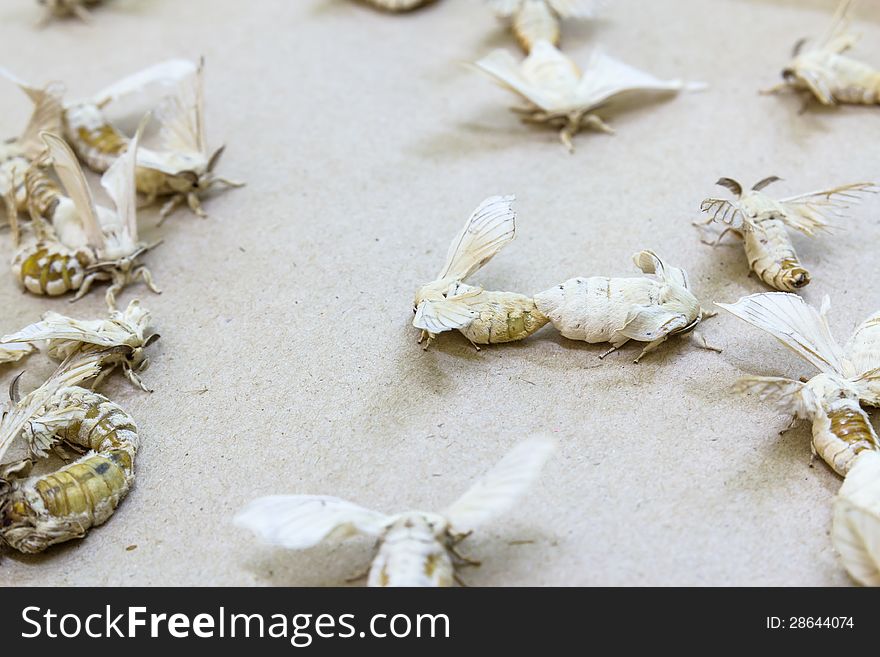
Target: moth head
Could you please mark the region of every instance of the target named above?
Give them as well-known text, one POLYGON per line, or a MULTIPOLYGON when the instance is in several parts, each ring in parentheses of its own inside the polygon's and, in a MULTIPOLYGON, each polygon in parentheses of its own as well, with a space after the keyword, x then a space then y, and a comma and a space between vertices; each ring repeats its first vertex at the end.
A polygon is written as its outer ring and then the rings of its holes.
POLYGON ((788 67, 782 70, 781 75, 785 82, 792 85, 797 84, 799 78, 797 74, 795 69, 791 67, 788 67))
POLYGON ((805 385, 805 389, 817 399, 825 402, 829 404, 836 401, 843 400, 849 400, 858 403, 860 396, 860 390, 857 385, 841 376, 830 373, 820 373, 808 381, 805 385))

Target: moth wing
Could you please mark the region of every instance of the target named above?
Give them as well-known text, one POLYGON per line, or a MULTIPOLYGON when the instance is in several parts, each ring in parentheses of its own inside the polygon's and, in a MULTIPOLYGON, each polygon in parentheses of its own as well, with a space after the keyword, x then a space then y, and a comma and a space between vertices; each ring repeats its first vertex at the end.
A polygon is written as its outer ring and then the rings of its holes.
POLYGON ((20 361, 20 360, 34 351, 35 347, 28 343, 10 343, 0 342, 0 364, 20 361))
POLYGON ((21 434, 26 425, 55 394, 62 388, 76 385, 86 380, 97 376, 100 371, 100 363, 98 359, 93 359, 73 368, 57 370, 45 383, 24 397, 17 403, 13 404, 9 412, 4 415, 0 421, 0 463, 9 448, 21 434))
POLYGON ((687 316, 683 313, 669 311, 661 306, 653 305, 636 305, 629 311, 624 326, 617 332, 630 339, 643 342, 652 342, 677 330, 685 328, 690 322, 687 316))
POLYGON ((635 254, 633 258, 636 266, 644 273, 657 275, 668 284, 673 284, 689 290, 689 280, 687 274, 683 269, 665 265, 660 257, 652 251, 648 250, 644 250, 635 254))
POLYGON ((172 59, 158 63, 124 78, 102 90, 93 96, 93 102, 100 107, 112 102, 137 94, 145 94, 155 87, 164 90, 172 86, 193 73, 196 69, 195 64, 191 61, 183 59, 172 59))
POLYGON ((75 407, 57 408, 48 413, 43 412, 39 413, 30 419, 29 423, 38 423, 44 427, 51 430, 50 432, 40 431, 27 431, 29 453, 33 456, 39 458, 46 457, 51 449, 62 442, 58 430, 78 419, 82 419, 82 409, 75 407))
POLYGON ((818 231, 828 229, 833 218, 842 216, 842 211, 849 208, 851 204, 860 202, 862 194, 877 193, 880 189, 875 183, 867 182, 861 182, 787 198, 780 201, 787 212, 781 219, 789 226, 811 236, 818 231))
POLYGON ((547 437, 538 437, 523 441, 516 446, 466 492, 442 513, 448 520, 456 533, 467 533, 493 516, 507 510, 538 476, 543 466, 555 449, 555 443, 547 437))
POLYGON ((823 372, 839 374, 843 374, 843 352, 831 334, 825 314, 818 312, 797 295, 782 292, 756 294, 744 297, 732 304, 716 304, 748 323, 768 333, 823 372))
POLYGON ((702 212, 711 213, 712 217, 712 221, 719 221, 735 228, 742 226, 745 221, 745 217, 739 207, 734 203, 727 199, 713 198, 708 198, 703 200, 700 207, 702 212))
POLYGON ((858 41, 859 37, 849 32, 850 26, 850 10, 854 0, 842 0, 837 8, 830 24, 822 38, 818 42, 817 47, 826 50, 838 53, 844 52, 853 46, 858 41))
POLYGON ((583 107, 594 107, 623 93, 635 91, 679 91, 685 89, 687 85, 681 80, 663 80, 614 58, 597 49, 593 53, 576 91, 579 105, 583 107))
POLYGON ((105 247, 105 237, 100 225, 94 200, 78 160, 66 142, 55 134, 44 132, 41 136, 49 151, 55 171, 75 207, 87 239, 91 246, 99 249, 105 247))
POLYGON ((207 141, 204 117, 204 60, 202 59, 194 73, 179 84, 179 89, 176 95, 166 98, 157 111, 157 118, 160 123, 160 139, 163 150, 178 153, 194 153, 207 156, 207 141))
MULTIPOLYGON (((498 84, 519 95, 534 105, 547 110, 551 109, 557 104, 558 100, 555 95, 550 93, 539 84, 528 79, 524 75, 516 58, 509 52, 499 48, 476 62, 475 67, 495 80, 498 84)), ((536 66, 536 60, 545 49, 541 47, 547 42, 539 41, 533 48, 526 61, 534 66, 536 70, 551 70, 548 66, 536 66)))
POLYGON ((857 327, 845 348, 846 357, 851 365, 855 375, 865 375, 880 370, 880 312, 876 312, 857 327))
POLYGON ((291 549, 305 549, 331 538, 340 539, 359 534, 379 536, 389 520, 387 516, 335 497, 306 495, 275 495, 255 499, 236 515, 234 521, 236 525, 251 530, 265 542, 291 549))
POLYGON ((144 129, 149 119, 147 114, 141 121, 134 138, 130 142, 125 152, 112 163, 111 167, 102 175, 101 184, 115 205, 117 216, 131 239, 136 241, 138 237, 136 175, 138 147, 144 129))
POLYGON ((452 242, 448 251, 445 264, 437 279, 448 278, 462 282, 482 267, 508 243, 515 237, 515 220, 516 214, 512 207, 515 200, 514 194, 505 196, 493 196, 486 199, 477 207, 468 219, 465 225, 452 242))
POLYGON ((62 99, 65 87, 59 83, 51 83, 42 88, 36 88, 19 79, 6 69, 0 67, 0 76, 4 77, 14 83, 30 98, 34 107, 28 123, 18 141, 19 145, 30 159, 36 159, 46 147, 40 137, 40 133, 44 131, 61 134, 62 130, 62 116, 63 112, 62 99))
POLYGON ((519 9, 523 3, 524 0, 484 0, 489 9, 498 16, 504 18, 508 18, 514 15, 519 9))
POLYGON ((847 475, 833 505, 832 542, 849 574, 859 583, 866 586, 880 586, 880 453, 866 450, 858 459, 847 475))
MULTIPOLYGON (((475 296, 474 292, 438 300, 427 300, 420 303, 413 321, 413 326, 431 333, 437 333, 464 328, 473 322, 479 314, 469 305, 470 297, 475 296)), ((481 289, 475 293, 479 294, 481 289)))
POLYGON ((101 320, 77 320, 52 311, 48 311, 41 321, 30 325, 15 333, 3 337, 1 342, 18 343, 31 343, 46 340, 63 340, 81 342, 103 346, 114 346, 125 343, 125 340, 130 334, 114 323, 101 320))
POLYGON ((778 377, 749 376, 741 378, 734 384, 732 391, 737 394, 755 394, 763 401, 771 403, 782 411, 803 418, 808 417, 809 408, 806 400, 803 395, 805 387, 803 383, 789 379, 778 377))
POLYGON ((546 0, 552 9, 563 18, 588 19, 596 16, 596 4, 595 0, 546 0))

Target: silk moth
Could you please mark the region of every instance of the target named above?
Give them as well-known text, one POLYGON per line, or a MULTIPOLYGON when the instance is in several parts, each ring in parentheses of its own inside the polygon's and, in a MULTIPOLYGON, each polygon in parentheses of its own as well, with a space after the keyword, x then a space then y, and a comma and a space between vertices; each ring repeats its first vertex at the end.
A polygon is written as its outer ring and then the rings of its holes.
POLYGON ((567 18, 581 19, 592 18, 595 14, 595 3, 591 0, 485 0, 490 8, 497 16, 510 20, 513 32, 525 52, 530 52, 534 44, 541 40, 549 42, 556 46, 560 46, 561 20, 567 18))
POLYGON ((590 343, 609 342, 612 346, 600 359, 615 351, 631 340, 648 343, 634 362, 638 362, 670 337, 687 333, 694 330, 707 314, 690 290, 687 274, 684 270, 666 265, 653 251, 642 251, 634 255, 634 262, 641 271, 655 277, 621 278, 592 277, 588 278, 574 278, 535 296, 537 307, 565 337, 590 343))
POLYGON ((798 40, 793 52, 793 58, 782 72, 783 82, 763 92, 772 95, 786 89, 808 93, 825 106, 832 106, 838 103, 872 105, 880 103, 880 70, 844 55, 849 50, 859 41, 859 36, 849 32, 849 12, 853 0, 843 0, 839 6, 831 25, 822 38, 809 48, 805 49, 806 39, 798 40))
POLYGON ((0 342, 0 364, 16 362, 27 356, 36 349, 30 344, 12 343, 8 343, 0 342))
POLYGON ((85 295, 95 282, 108 280, 111 284, 106 293, 106 301, 111 310, 115 308, 117 294, 127 285, 141 278, 153 292, 159 292, 148 269, 138 261, 140 256, 152 247, 140 242, 138 238, 135 174, 137 144, 144 122, 129 148, 102 177, 102 185, 114 203, 115 210, 96 205, 81 168, 73 152, 63 139, 50 133, 41 133, 56 172, 68 196, 58 196, 51 222, 58 226, 63 217, 67 242, 59 241, 58 230, 38 235, 38 240, 21 248, 13 258, 13 270, 26 290, 34 294, 58 295, 75 290, 77 299, 85 295))
POLYGON ((439 333, 457 329, 475 345, 503 343, 523 339, 544 326, 548 320, 537 308, 533 299, 523 295, 506 292, 491 292, 467 285, 463 282, 476 272, 515 237, 515 213, 512 207, 515 196, 492 196, 483 201, 471 215, 450 246, 445 264, 434 281, 420 287, 416 293, 413 309, 414 314, 413 325, 422 331, 419 339, 426 349, 439 333))
POLYGON ((860 456, 847 475, 833 504, 832 541, 845 567, 855 581, 866 586, 880 586, 880 454, 874 451, 867 451, 860 456))
POLYGON ((159 335, 148 330, 151 322, 150 313, 140 305, 139 300, 133 300, 124 311, 112 311, 107 319, 91 320, 77 320, 52 311, 45 313, 42 320, 0 340, 4 344, 31 344, 47 340, 49 357, 66 362, 80 356, 87 360, 94 356, 102 369, 99 380, 105 377, 118 366, 131 383, 144 391, 148 391, 139 376, 150 364, 145 350, 158 339, 159 335))
POLYGON ((452 586, 456 579, 455 566, 473 562, 460 554, 457 548, 460 542, 487 521, 511 507, 536 478, 555 447, 548 438, 535 438, 520 443, 452 505, 438 513, 412 511, 389 515, 368 509, 335 497, 308 495, 279 495, 257 498, 236 515, 235 521, 238 526, 251 530, 265 542, 290 549, 306 549, 328 539, 336 539, 361 534, 377 538, 379 545, 368 574, 367 586, 452 586))
POLYGON ((846 185, 777 200, 764 193, 764 188, 781 178, 771 176, 756 183, 751 190, 744 192, 741 184, 730 178, 722 178, 716 183, 730 190, 736 198, 732 201, 718 198, 708 198, 701 203, 701 210, 709 215, 707 220, 701 227, 713 222, 726 224, 722 232, 711 245, 717 245, 726 233, 733 232, 742 238, 750 268, 765 284, 779 291, 794 291, 807 285, 811 279, 810 272, 801 264, 787 229, 792 228, 812 237, 818 232, 831 230, 831 218, 843 218, 842 213, 852 201, 858 201, 858 195, 877 192, 878 188, 875 184, 865 182, 846 185))
POLYGON ((635 91, 676 92, 687 89, 699 89, 702 85, 685 83, 680 80, 664 81, 621 62, 598 50, 594 51, 584 71, 548 41, 540 40, 532 48, 527 58, 520 64, 513 55, 504 50, 497 50, 475 64, 476 68, 483 72, 526 102, 526 107, 513 109, 522 115, 523 122, 549 125, 559 129, 559 137, 569 151, 573 151, 573 136, 583 128, 590 128, 609 133, 614 132, 597 113, 600 107, 624 93, 635 91))
POLYGON ((870 317, 858 327, 845 348, 841 348, 831 334, 827 320, 831 302, 826 296, 819 311, 810 306, 800 297, 791 293, 775 292, 757 294, 745 297, 733 304, 717 304, 746 322, 770 334, 821 372, 805 383, 780 377, 755 376, 742 378, 733 389, 739 393, 754 393, 793 415, 793 420, 804 419, 812 422, 812 449, 838 474, 845 477, 863 453, 880 449, 877 434, 859 402, 880 407, 880 311, 870 317))

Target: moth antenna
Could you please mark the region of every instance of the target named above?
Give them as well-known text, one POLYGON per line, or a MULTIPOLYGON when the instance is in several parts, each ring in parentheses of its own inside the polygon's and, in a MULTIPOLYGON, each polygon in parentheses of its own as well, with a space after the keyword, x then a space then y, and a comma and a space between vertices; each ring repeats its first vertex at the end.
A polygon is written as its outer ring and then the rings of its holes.
POLYGON ((808 40, 807 38, 802 38, 797 41, 793 47, 792 52, 792 57, 797 57, 800 53, 808 40))
POLYGON ((775 176, 770 176, 763 179, 758 182, 752 187, 752 191, 760 191, 772 183, 777 182, 783 180, 779 177, 774 175, 775 176))
POLYGON ((9 388, 9 397, 12 402, 16 404, 20 402, 21 398, 20 391, 20 380, 25 372, 23 369, 11 382, 9 388))
POLYGON ((721 177, 715 184, 726 188, 732 192, 735 196, 740 197, 743 191, 741 184, 735 180, 727 177, 721 177))

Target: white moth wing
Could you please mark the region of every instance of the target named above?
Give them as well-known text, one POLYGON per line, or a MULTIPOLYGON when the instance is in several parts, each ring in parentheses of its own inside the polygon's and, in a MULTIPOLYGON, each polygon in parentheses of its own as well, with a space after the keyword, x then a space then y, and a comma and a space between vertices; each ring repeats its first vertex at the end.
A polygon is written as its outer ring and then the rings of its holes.
POLYGON ((471 306, 469 302, 471 298, 481 293, 482 289, 477 291, 438 300, 426 300, 420 303, 413 321, 413 326, 431 333, 438 333, 465 328, 477 318, 477 313, 471 306))
MULTIPOLYGON (((663 80, 620 61, 599 50, 595 50, 576 90, 578 105, 583 108, 592 108, 625 92, 638 91, 679 91, 687 87, 682 80, 663 80)), ((696 89, 699 85, 693 85, 696 89)))
POLYGON ((19 79, 6 69, 0 67, 0 76, 4 77, 18 86, 30 99, 34 105, 33 110, 27 125, 17 142, 29 158, 36 159, 46 147, 40 138, 40 133, 45 131, 60 135, 62 131, 62 116, 63 110, 62 101, 64 86, 59 83, 51 83, 42 88, 36 88, 19 79))
POLYGON ((804 397, 805 385, 799 381, 778 377, 749 376, 739 379, 732 388, 733 393, 744 395, 749 394, 755 394, 763 401, 771 403, 782 411, 803 418, 807 418, 812 410, 804 397))
POLYGON ((31 353, 35 350, 34 346, 28 343, 16 343, 12 342, 8 343, 0 342, 0 364, 15 362, 19 361, 23 358, 31 353))
POLYGON ((701 211, 711 215, 712 221, 720 222, 731 226, 738 229, 742 226, 745 221, 745 217, 738 205, 727 199, 713 198, 707 198, 702 201, 701 206, 701 211))
MULTIPOLYGON (((519 95, 534 105, 543 109, 551 111, 564 104, 565 100, 551 90, 542 86, 539 80, 535 81, 526 77, 517 60, 511 53, 499 48, 475 63, 477 69, 487 74, 502 86, 519 95)), ((542 45, 546 44, 552 48, 552 45, 540 40, 533 48, 526 62, 532 64, 535 70, 534 59, 541 56, 542 45)))
POLYGON ((538 476, 543 466, 555 449, 555 443, 546 436, 523 441, 516 446, 498 463, 455 502, 442 513, 447 519, 456 533, 465 533, 471 531, 490 518, 508 509, 526 490, 538 476))
POLYGON ((873 451, 862 452, 847 475, 834 502, 831 537, 833 544, 849 574, 859 583, 866 586, 880 586, 880 453, 873 451))
POLYGON ((617 331, 622 335, 630 339, 643 342, 652 342, 673 332, 685 328, 690 322, 689 318, 683 313, 671 311, 656 305, 636 305, 629 311, 624 326, 617 331))
POLYGON ((595 0, 546 0, 552 9, 563 18, 586 19, 592 18, 596 16, 596 4, 595 0))
POLYGON ((514 15, 521 6, 524 0, 484 0, 489 9, 498 16, 504 18, 508 18, 514 15))
POLYGON ((826 373, 843 374, 843 352, 832 336, 824 313, 820 313, 795 294, 780 292, 755 294, 745 297, 732 304, 716 304, 748 323, 770 334, 821 371, 826 373))
POLYGON ((275 495, 255 499, 236 515, 234 521, 236 525, 251 530, 265 542, 291 549, 305 549, 330 538, 340 539, 358 534, 379 536, 391 518, 335 497, 307 495, 275 495))
POLYGON ((99 249, 105 247, 105 237, 98 219, 95 203, 79 162, 71 149, 63 139, 54 134, 43 132, 41 136, 49 151, 55 171, 72 201, 80 218, 87 240, 92 247, 99 249))
POLYGON ((161 124, 160 131, 161 149, 177 153, 191 153, 207 157, 207 140, 204 116, 204 61, 202 60, 195 72, 180 84, 178 94, 165 99, 157 111, 157 118, 161 124))
POLYGON ((516 214, 512 207, 516 196, 493 196, 486 199, 474 210, 463 228, 453 240, 448 251, 445 264, 437 279, 448 278, 462 282, 482 267, 508 243, 515 237, 515 220, 516 214))
MULTIPOLYGON (((851 374, 858 376, 863 376, 880 370, 880 312, 876 312, 857 327, 845 348, 846 357, 852 370, 851 374)), ((880 395, 880 389, 875 394, 880 395)))
POLYGON ((155 86, 161 89, 170 88, 181 80, 192 74, 196 69, 196 65, 191 61, 183 59, 174 59, 161 62, 126 77, 107 87, 93 96, 92 102, 101 107, 111 102, 136 94, 145 94, 155 86))
POLYGON ((862 194, 876 193, 880 189, 875 183, 867 182, 861 182, 787 198, 780 201, 786 211, 782 219, 789 226, 811 236, 818 231, 824 230, 830 227, 832 219, 842 217, 844 212, 851 204, 860 202, 862 194))
POLYGON ((63 388, 76 385, 84 381, 97 376, 100 371, 100 365, 98 360, 91 360, 73 368, 56 371, 44 384, 24 397, 17 403, 13 404, 11 408, 0 421, 0 463, 9 448, 21 434, 25 426, 58 391, 63 388))
POLYGON ((61 340, 79 342, 109 347, 114 346, 125 345, 132 335, 130 331, 117 323, 104 320, 79 320, 64 316, 53 311, 48 311, 41 321, 30 325, 15 333, 3 337, 1 341, 13 343, 31 343, 46 340, 61 340))
POLYGON ((685 289, 689 289, 689 282, 687 274, 683 269, 665 265, 661 258, 655 252, 648 250, 636 253, 633 257, 634 263, 643 273, 650 274, 655 274, 668 284, 676 285, 685 289))
POLYGON ((101 178, 101 184, 114 204, 119 222, 126 232, 129 239, 136 242, 138 237, 137 216, 137 200, 136 179, 137 155, 140 139, 150 115, 146 115, 142 120, 134 137, 130 142, 125 152, 118 158, 114 162, 101 178))

